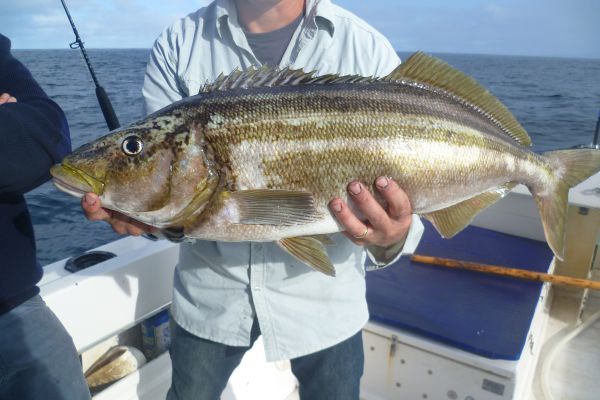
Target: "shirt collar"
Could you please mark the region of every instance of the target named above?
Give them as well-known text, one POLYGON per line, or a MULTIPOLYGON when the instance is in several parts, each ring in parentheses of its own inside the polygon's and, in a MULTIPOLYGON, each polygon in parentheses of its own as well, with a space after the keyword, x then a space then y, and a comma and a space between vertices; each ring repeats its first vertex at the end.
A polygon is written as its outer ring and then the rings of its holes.
POLYGON ((318 29, 322 29, 327 31, 331 36, 333 36, 335 29, 333 18, 333 12, 331 2, 328 0, 307 0, 307 5, 306 9, 311 11, 307 13, 309 15, 316 25, 318 29))
POLYGON ((229 23, 236 27, 239 27, 239 24, 237 16, 237 11, 235 5, 232 0, 215 0, 215 22, 217 26, 217 31, 221 39, 227 35, 227 30, 229 29, 228 24, 229 23))
MULTIPOLYGON (((315 30, 320 29, 325 29, 332 37, 335 29, 333 18, 331 3, 329 0, 306 0, 306 14, 307 24, 306 26, 315 30)), ((215 0, 215 22, 217 26, 217 31, 222 39, 225 34, 225 29, 229 29, 227 22, 238 28, 240 27, 238 20, 236 7, 232 0, 215 0)))

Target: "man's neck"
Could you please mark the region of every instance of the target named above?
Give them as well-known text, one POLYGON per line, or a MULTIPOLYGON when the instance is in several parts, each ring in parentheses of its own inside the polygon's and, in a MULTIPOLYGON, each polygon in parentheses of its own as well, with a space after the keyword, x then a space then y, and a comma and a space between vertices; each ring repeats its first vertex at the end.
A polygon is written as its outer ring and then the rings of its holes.
POLYGON ((236 5, 239 23, 246 32, 253 33, 264 33, 273 31, 288 25, 301 15, 304 9, 305 4, 305 0, 236 0, 236 5))

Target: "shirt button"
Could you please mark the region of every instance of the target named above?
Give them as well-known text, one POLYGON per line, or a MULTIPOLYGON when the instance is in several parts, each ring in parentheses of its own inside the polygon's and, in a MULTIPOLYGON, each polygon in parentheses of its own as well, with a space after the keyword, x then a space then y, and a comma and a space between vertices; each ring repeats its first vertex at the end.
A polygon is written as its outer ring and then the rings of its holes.
POLYGON ((257 286, 255 286, 254 289, 254 291, 260 291, 261 289, 261 287, 257 286))

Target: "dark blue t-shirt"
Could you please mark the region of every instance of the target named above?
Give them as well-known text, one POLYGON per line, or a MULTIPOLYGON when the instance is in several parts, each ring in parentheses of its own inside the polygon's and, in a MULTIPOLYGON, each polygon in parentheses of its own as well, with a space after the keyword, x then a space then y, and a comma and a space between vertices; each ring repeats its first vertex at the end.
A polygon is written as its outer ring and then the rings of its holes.
POLYGON ((52 165, 59 162, 70 150, 69 130, 64 114, 58 105, 49 98, 33 78, 25 66, 13 57, 10 50, 10 40, 0 33, 0 94, 8 93, 17 99, 17 103, 7 103, 0 105, 0 314, 4 313, 37 294, 39 290, 36 286, 42 275, 42 270, 36 258, 36 249, 33 229, 23 194, 38 186, 50 178, 49 170, 52 165))

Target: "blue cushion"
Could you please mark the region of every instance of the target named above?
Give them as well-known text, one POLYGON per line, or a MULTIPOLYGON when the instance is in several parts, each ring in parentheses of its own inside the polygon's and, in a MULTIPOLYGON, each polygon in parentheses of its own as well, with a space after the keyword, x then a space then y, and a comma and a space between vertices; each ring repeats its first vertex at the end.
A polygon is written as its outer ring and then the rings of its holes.
MULTIPOLYGON (((410 331, 421 335, 488 358, 516 360, 520 357, 541 291, 542 283, 413 263, 406 257, 402 257, 396 264, 367 274, 367 297, 371 320, 410 331)), ((469 227, 450 240, 441 238, 432 226, 426 222, 426 229, 416 254, 436 256, 543 272, 547 272, 553 254, 545 243, 475 227, 469 227)))

